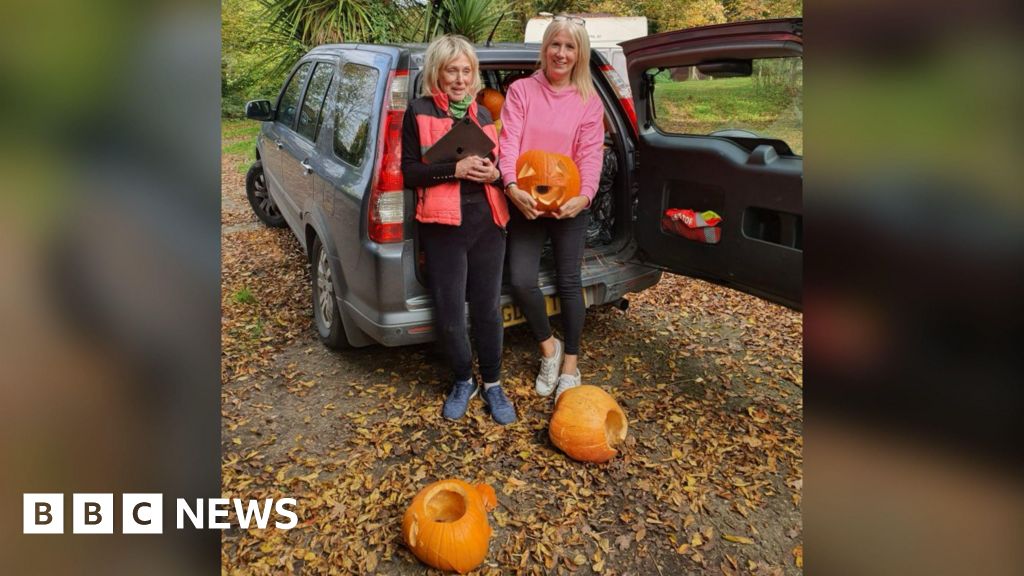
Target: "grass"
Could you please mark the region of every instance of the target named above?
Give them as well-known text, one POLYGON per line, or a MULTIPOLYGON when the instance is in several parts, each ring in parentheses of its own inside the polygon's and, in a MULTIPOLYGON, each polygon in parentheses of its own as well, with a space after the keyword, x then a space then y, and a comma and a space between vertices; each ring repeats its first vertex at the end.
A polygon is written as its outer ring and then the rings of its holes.
POLYGON ((222 155, 244 154, 250 152, 254 149, 254 142, 249 140, 241 140, 231 143, 222 143, 222 155))
POLYGON ((255 139, 260 129, 260 122, 244 119, 233 119, 223 118, 221 126, 222 130, 222 157, 230 157, 237 173, 245 174, 255 157, 255 139))
POLYGON ((257 302, 255 298, 247 287, 244 287, 239 290, 235 292, 232 298, 235 302, 242 304, 249 304, 257 302))
POLYGON ((782 139, 798 154, 802 154, 802 91, 799 87, 792 93, 787 87, 758 84, 752 77, 718 79, 709 81, 693 80, 677 82, 659 79, 654 95, 658 118, 656 124, 662 129, 673 133, 704 134, 729 128, 749 130, 763 136, 782 139))
POLYGON ((226 141, 241 138, 254 138, 259 131, 260 123, 256 121, 245 119, 232 119, 224 118, 222 121, 222 138, 226 141))
POLYGON ((252 324, 247 325, 246 328, 248 329, 250 337, 254 339, 258 339, 263 337, 265 333, 264 328, 264 324, 262 318, 257 317, 256 321, 252 324))

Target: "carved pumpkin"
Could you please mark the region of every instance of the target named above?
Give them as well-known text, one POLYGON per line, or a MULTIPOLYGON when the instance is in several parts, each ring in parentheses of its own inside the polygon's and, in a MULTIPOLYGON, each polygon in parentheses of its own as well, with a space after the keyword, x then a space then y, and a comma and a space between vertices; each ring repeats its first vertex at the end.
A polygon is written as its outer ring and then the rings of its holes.
POLYGON ((500 91, 490 88, 486 88, 481 90, 477 97, 478 103, 489 110, 493 120, 499 120, 501 111, 505 98, 500 91))
POLYGON ((572 159, 564 155, 537 150, 532 150, 521 153, 516 164, 516 181, 519 188, 528 192, 537 200, 537 209, 541 211, 555 211, 567 201, 580 194, 580 177, 578 169, 572 159))
POLYGON ((425 487, 415 496, 403 519, 402 532, 406 543, 415 556, 425 563, 441 570, 453 570, 464 574, 482 563, 487 554, 492 531, 487 520, 487 511, 493 509, 497 502, 494 489, 485 484, 471 485, 458 479, 448 479, 433 483, 425 487))
POLYGON ((613 397, 599 387, 588 385, 584 385, 564 391, 558 399, 549 426, 549 436, 555 445, 574 460, 599 463, 608 461, 618 453, 614 447, 625 441, 628 425, 625 415, 613 397))

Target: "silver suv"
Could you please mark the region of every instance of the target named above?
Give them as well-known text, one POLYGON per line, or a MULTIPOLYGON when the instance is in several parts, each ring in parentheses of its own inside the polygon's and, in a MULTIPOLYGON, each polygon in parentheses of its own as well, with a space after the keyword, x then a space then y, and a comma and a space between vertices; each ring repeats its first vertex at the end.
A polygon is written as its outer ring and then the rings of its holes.
MULTIPOLYGON (((605 105, 606 147, 601 189, 591 208, 594 217, 582 268, 585 305, 627 304, 623 296, 656 285, 663 269, 724 284, 795 307, 800 306, 802 261, 802 160, 784 142, 743 130, 722 130, 708 135, 674 134, 657 123, 654 93, 667 67, 691 66, 702 70, 706 77, 751 76, 751 61, 762 58, 802 57, 802 23, 799 18, 714 26, 655 35, 624 43, 633 91, 596 50, 590 57, 596 90, 605 105), (719 243, 697 242, 674 233, 662 220, 667 208, 713 210, 722 217, 719 243)), ((256 159, 247 176, 247 196, 256 215, 269 226, 289 226, 307 252, 311 267, 311 290, 316 328, 322 341, 331 348, 357 347, 377 343, 396 346, 433 341, 433 315, 414 218, 415 191, 404 188, 400 168, 402 119, 408 100, 418 93, 425 45, 336 44, 316 47, 296 63, 275 104, 265 99, 247 103, 246 116, 263 122, 256 143, 256 159)), ((531 72, 538 61, 538 44, 500 44, 477 47, 485 86, 504 90, 510 82, 531 72)), ((559 312, 552 264, 542 266, 540 282, 551 315, 559 312)), ((506 289, 502 297, 505 326, 526 321, 506 289)))

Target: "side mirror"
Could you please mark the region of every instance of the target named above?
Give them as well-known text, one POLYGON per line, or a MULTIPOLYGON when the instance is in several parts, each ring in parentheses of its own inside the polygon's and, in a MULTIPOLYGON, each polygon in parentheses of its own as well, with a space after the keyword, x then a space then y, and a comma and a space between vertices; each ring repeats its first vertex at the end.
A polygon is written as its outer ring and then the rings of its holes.
POLYGON ((697 69, 701 74, 715 78, 744 77, 748 77, 752 75, 752 60, 724 60, 718 61, 703 62, 697 65, 697 69))
POLYGON ((263 121, 272 121, 274 118, 274 112, 271 103, 267 100, 253 100, 246 103, 245 114, 248 119, 263 121))

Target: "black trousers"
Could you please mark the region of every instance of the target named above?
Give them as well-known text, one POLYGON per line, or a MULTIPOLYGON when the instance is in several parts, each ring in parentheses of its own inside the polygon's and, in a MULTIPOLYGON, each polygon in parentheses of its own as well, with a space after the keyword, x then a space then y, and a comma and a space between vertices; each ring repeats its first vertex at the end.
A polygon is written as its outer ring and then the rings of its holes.
POLYGON ((480 373, 484 382, 497 382, 501 377, 501 362, 503 327, 500 310, 500 297, 505 247, 505 232, 494 223, 489 205, 483 193, 463 195, 461 226, 419 223, 419 235, 425 254, 430 287, 434 299, 438 339, 444 348, 455 379, 463 381, 472 378, 472 351, 467 331, 465 307, 468 298, 472 331, 476 341, 480 373))
POLYGON ((538 342, 548 339, 552 334, 543 296, 538 284, 541 253, 546 238, 551 237, 556 271, 556 282, 561 308, 565 353, 577 355, 584 323, 585 308, 582 295, 581 266, 585 243, 585 234, 589 220, 589 211, 583 211, 574 218, 561 220, 545 217, 529 220, 516 208, 510 205, 511 218, 508 228, 509 232, 508 247, 511 284, 515 298, 522 309, 532 332, 538 342))

